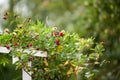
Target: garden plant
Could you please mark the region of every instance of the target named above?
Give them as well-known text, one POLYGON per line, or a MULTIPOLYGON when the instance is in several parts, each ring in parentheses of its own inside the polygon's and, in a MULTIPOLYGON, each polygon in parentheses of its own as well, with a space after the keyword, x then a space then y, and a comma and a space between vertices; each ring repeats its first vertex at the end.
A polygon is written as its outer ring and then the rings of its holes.
POLYGON ((50 27, 45 25, 39 21, 35 22, 24 21, 26 22, 18 24, 17 23, 17 28, 15 29, 11 32, 7 29, 5 29, 3 33, 0 36, 0 46, 5 46, 9 51, 11 48, 10 56, 18 57, 20 59, 14 64, 16 65, 16 69, 19 69, 24 68, 27 73, 31 76, 33 80, 79 80, 78 74, 82 72, 85 76, 87 80, 88 77, 90 79, 95 74, 95 70, 91 68, 88 67, 96 65, 102 65, 102 62, 99 62, 100 55, 101 57, 104 50, 102 43, 96 43, 94 42, 94 38, 81 38, 75 33, 71 33, 67 31, 61 30, 59 30, 55 27, 50 27), (34 57, 33 55, 37 53, 32 53, 32 52, 28 54, 25 52, 23 51, 27 49, 30 50, 35 50, 46 51, 48 56, 46 57, 34 57), (31 62, 29 61, 33 62, 32 64, 32 68, 31 66, 28 66, 28 62, 31 62), (19 49, 23 50, 21 51, 17 50, 19 49), (28 73, 31 72, 31 74, 28 73))

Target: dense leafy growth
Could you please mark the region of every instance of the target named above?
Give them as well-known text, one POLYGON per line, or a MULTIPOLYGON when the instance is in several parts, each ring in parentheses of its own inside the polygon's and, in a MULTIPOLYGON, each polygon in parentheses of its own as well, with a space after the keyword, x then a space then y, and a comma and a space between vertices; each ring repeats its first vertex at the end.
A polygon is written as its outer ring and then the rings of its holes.
POLYGON ((17 28, 11 33, 6 29, 2 35, 0 37, 0 42, 1 46, 5 46, 8 49, 12 49, 11 54, 12 56, 20 58, 18 59, 20 60, 16 62, 16 69, 19 69, 24 68, 27 72, 31 71, 33 74, 32 76, 34 80, 44 80, 48 79, 67 80, 71 78, 77 80, 78 73, 80 73, 85 70, 85 73, 86 79, 89 78, 94 75, 94 71, 92 69, 91 71, 86 70, 87 69, 88 66, 93 65, 98 65, 100 64, 99 60, 99 56, 101 56, 103 51, 104 51, 102 44, 98 44, 94 43, 92 38, 85 39, 83 38, 79 38, 78 34, 66 32, 62 30, 62 31, 57 30, 57 28, 53 27, 53 28, 45 26, 41 22, 37 21, 37 24, 33 23, 30 24, 26 26, 27 25, 18 25, 18 28, 17 28), (37 53, 32 53, 28 54, 25 52, 23 51, 27 49, 32 50, 36 50, 47 51, 48 55, 48 57, 47 58, 43 57, 45 58, 34 57, 33 55, 37 53), (31 61, 33 62, 33 67, 28 66, 28 62, 31 61), (21 50, 22 50, 22 52, 18 51, 21 50))

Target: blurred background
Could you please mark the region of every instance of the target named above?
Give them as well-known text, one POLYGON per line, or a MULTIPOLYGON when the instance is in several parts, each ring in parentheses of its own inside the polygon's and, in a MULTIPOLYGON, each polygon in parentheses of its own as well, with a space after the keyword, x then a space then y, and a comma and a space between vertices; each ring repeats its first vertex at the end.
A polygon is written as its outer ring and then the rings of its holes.
MULTIPOLYGON (((20 15, 17 17, 24 18, 30 18, 35 21, 40 20, 48 26, 54 26, 60 28, 58 29, 63 29, 67 31, 74 32, 78 33, 80 37, 85 37, 83 38, 91 37, 95 37, 95 41, 98 42, 102 42, 105 48, 105 50, 104 54, 101 58, 101 60, 104 60, 104 65, 102 66, 93 66, 93 69, 95 69, 98 71, 91 80, 120 80, 120 0, 0 0, 0 33, 2 33, 4 28, 8 28, 12 31, 16 26, 16 24, 15 24, 17 20, 13 20, 15 19, 16 15, 20 15), (5 16, 9 14, 11 14, 7 17, 5 16), (15 22, 10 22, 13 21, 15 22)), ((1 55, 0 53, 0 80, 21 80, 21 71, 15 71, 15 66, 11 64, 11 58, 6 58, 9 56, 5 55, 1 55), (5 63, 9 62, 7 63, 9 63, 4 66, 5 63)), ((81 80, 87 80, 82 78, 81 78, 81 80)))

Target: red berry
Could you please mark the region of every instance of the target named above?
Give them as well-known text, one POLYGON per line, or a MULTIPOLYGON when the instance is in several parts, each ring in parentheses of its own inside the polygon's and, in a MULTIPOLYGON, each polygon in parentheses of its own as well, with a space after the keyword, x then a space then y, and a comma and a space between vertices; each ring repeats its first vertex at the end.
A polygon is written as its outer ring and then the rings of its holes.
POLYGON ((59 32, 59 36, 63 37, 64 33, 63 35, 63 32, 59 32))
POLYGON ((5 47, 8 49, 10 49, 10 46, 6 45, 5 47))
POLYGON ((13 45, 16 46, 18 45, 18 42, 14 42, 13 45))
POLYGON ((28 43, 28 47, 32 47, 32 46, 31 42, 29 45, 28 43))
POLYGON ((60 34, 57 32, 53 32, 53 36, 56 37, 60 34))
POLYGON ((60 45, 60 40, 57 40, 55 41, 56 45, 60 45))

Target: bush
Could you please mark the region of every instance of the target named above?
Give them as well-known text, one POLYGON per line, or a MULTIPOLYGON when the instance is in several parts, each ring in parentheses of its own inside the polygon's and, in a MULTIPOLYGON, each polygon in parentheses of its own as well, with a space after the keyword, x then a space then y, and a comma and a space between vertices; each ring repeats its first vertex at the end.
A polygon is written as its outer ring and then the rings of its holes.
POLYGON ((20 69, 23 68, 28 72, 32 72, 32 75, 31 75, 34 80, 53 80, 51 79, 58 80, 66 80, 78 78, 78 73, 82 73, 83 74, 85 78, 89 78, 93 76, 95 71, 96 70, 91 70, 90 66, 102 64, 99 62, 99 58, 104 50, 102 44, 95 43, 93 38, 89 38, 87 39, 81 38, 75 33, 70 33, 63 30, 61 31, 57 30, 57 28, 53 27, 53 28, 46 26, 40 22, 38 20, 37 23, 32 23, 32 22, 28 24, 28 22, 22 24, 18 24, 18 28, 17 28, 12 32, 10 33, 8 29, 5 29, 3 34, 0 37, 0 42, 1 46, 5 46, 8 49, 12 49, 10 56, 11 55, 15 57, 17 57, 20 59, 15 63, 16 65, 16 69, 20 69), (46 51, 48 55, 48 57, 34 57, 33 55, 37 53, 32 53, 28 54, 25 52, 24 52, 26 49, 31 50, 36 50, 36 51, 40 50, 44 52, 46 51), (32 67, 28 66, 28 62, 31 61, 33 62, 32 67), (23 50, 21 51, 18 50, 23 50))

